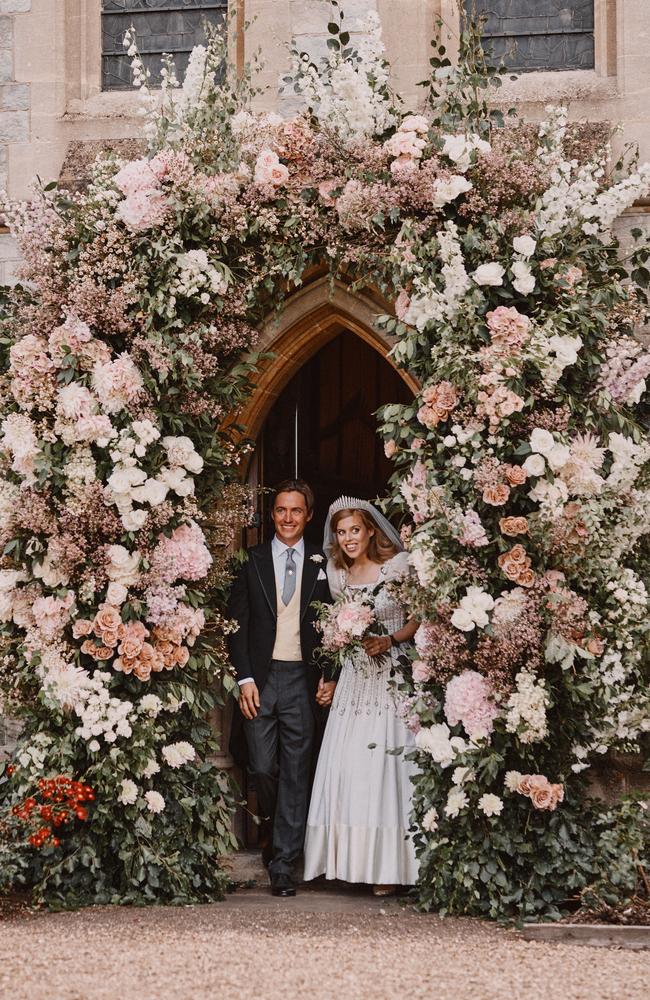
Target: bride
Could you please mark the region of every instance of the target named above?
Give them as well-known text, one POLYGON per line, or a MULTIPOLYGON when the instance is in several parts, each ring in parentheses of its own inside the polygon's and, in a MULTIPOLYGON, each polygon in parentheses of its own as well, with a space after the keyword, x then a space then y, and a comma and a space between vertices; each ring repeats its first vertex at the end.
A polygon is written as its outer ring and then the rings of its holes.
POLYGON ((376 895, 386 895, 400 885, 414 885, 418 874, 415 853, 408 831, 411 806, 411 779, 416 767, 401 754, 386 753, 402 746, 407 753, 415 742, 397 712, 394 692, 390 684, 391 670, 399 672, 398 655, 400 644, 412 639, 418 623, 406 620, 404 611, 384 585, 408 572, 408 561, 397 532, 376 508, 366 501, 343 497, 330 506, 325 529, 324 550, 329 555, 327 570, 331 594, 336 600, 343 592, 365 589, 374 594, 375 615, 388 634, 364 638, 363 649, 345 661, 335 692, 316 771, 306 830, 304 880, 310 880, 324 873, 327 879, 371 884, 376 895))

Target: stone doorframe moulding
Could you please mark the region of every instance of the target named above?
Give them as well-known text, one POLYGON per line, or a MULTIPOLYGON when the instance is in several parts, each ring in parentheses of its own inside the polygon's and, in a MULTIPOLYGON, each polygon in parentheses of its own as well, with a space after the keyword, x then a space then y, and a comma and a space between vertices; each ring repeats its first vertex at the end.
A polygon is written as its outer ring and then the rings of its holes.
POLYGON ((246 428, 246 436, 254 440, 258 437, 264 422, 275 401, 289 381, 318 350, 345 330, 353 332, 375 350, 392 366, 415 395, 419 388, 417 380, 396 366, 389 354, 396 341, 375 328, 375 316, 392 311, 390 304, 378 294, 368 289, 352 294, 344 281, 335 279, 332 287, 328 276, 319 273, 289 297, 280 315, 270 314, 262 325, 262 334, 255 351, 272 352, 274 357, 260 363, 254 391, 236 420, 246 428))

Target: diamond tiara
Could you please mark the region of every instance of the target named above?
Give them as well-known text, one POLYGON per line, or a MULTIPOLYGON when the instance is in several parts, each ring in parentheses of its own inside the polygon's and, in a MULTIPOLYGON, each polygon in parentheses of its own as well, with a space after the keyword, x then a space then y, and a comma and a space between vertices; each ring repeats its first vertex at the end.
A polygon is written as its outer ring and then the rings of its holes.
POLYGON ((332 503, 329 509, 330 517, 342 509, 362 509, 372 513, 373 507, 368 501, 353 497, 347 496, 342 496, 332 503))

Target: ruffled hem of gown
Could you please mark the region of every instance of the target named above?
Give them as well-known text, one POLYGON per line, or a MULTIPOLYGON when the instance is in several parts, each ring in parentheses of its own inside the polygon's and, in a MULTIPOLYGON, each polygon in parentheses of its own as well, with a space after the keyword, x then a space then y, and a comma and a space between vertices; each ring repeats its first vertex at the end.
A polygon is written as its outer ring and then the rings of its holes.
POLYGON ((308 881, 324 874, 327 879, 337 879, 351 883, 413 885, 417 881, 418 867, 413 844, 406 830, 395 828, 376 828, 354 827, 338 824, 332 827, 320 826, 307 826, 305 846, 306 865, 303 878, 308 881))

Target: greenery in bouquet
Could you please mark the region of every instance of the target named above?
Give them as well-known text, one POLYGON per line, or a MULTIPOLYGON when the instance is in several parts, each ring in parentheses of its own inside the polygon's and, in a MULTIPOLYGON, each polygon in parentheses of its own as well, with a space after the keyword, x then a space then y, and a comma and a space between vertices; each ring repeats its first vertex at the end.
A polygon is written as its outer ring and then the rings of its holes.
POLYGON ((584 798, 589 765, 612 748, 634 752, 648 723, 646 663, 649 439, 645 425, 650 356, 635 335, 646 319, 649 245, 640 230, 614 236, 616 219, 649 189, 650 170, 630 158, 615 164, 599 130, 572 130, 560 108, 536 128, 489 109, 485 88, 500 77, 485 65, 474 25, 463 32, 458 66, 436 45, 421 108, 403 110, 392 92, 376 14, 357 36, 333 4, 328 58, 318 66, 296 50, 288 84, 304 108, 291 119, 254 111, 249 73, 240 79, 225 65, 226 40, 216 32, 193 51, 182 87, 168 63, 161 92, 152 92, 133 37, 126 40, 142 99, 147 152, 134 162, 101 156, 84 193, 70 195, 49 184, 29 204, 4 206, 22 253, 24 285, 6 292, 3 309, 0 435, 0 687, 4 709, 25 723, 11 766, 0 775, 0 839, 4 873, 54 903, 212 899, 224 889, 218 859, 231 845, 232 788, 211 762, 217 750, 208 715, 234 683, 224 644, 232 625, 222 615, 230 548, 250 514, 250 501, 237 484, 248 447, 235 416, 254 381, 258 328, 313 266, 325 267, 351 288, 372 284, 396 307, 376 322, 394 339, 393 359, 422 384, 414 404, 383 408, 385 451, 395 462, 390 505, 401 516, 414 577, 401 596, 420 627, 403 709, 417 736, 419 773, 414 792, 421 905, 492 916, 556 914, 566 894, 593 882, 598 859, 593 808, 584 798), (87 818, 36 848, 12 811, 58 775, 94 790, 87 818))

